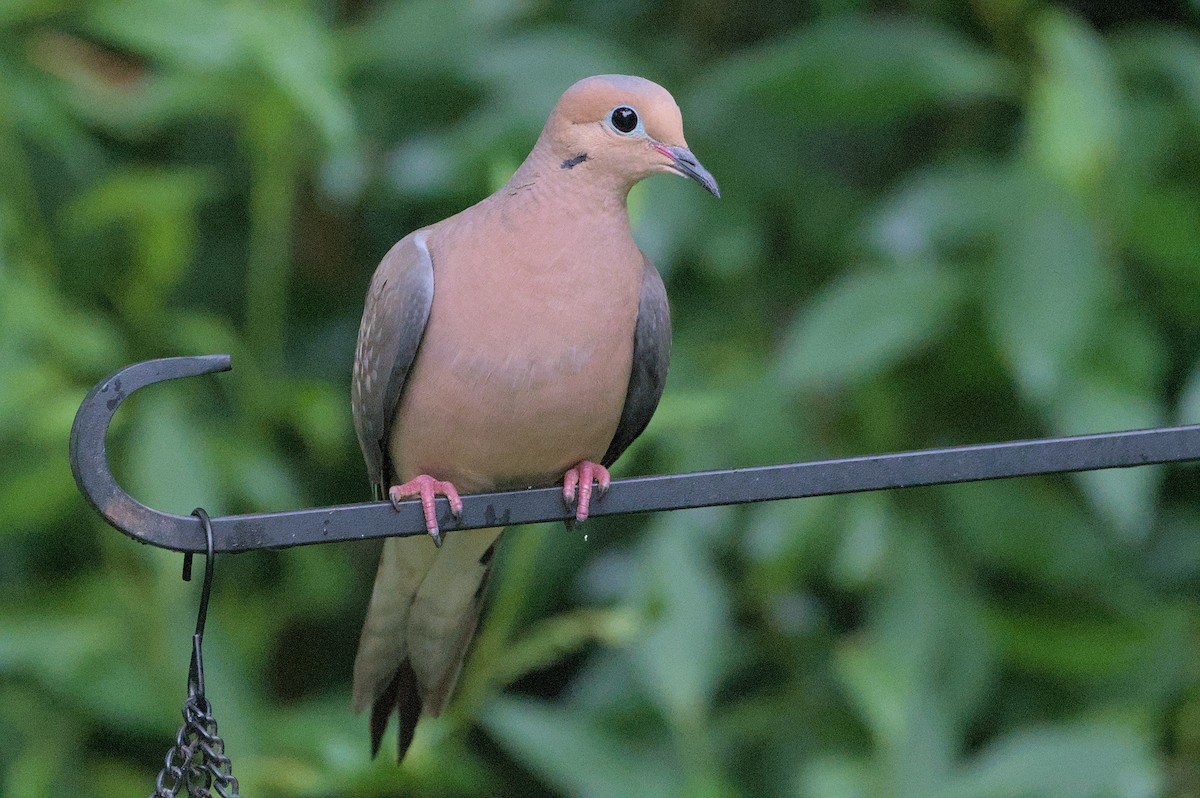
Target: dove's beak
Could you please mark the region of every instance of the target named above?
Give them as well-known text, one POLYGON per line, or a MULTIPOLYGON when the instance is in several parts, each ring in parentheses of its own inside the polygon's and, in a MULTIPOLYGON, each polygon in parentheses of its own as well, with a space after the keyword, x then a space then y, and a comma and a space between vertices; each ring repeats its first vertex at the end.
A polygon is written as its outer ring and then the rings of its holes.
POLYGON ((681 146, 669 146, 655 143, 654 146, 657 151, 669 158, 671 167, 684 176, 695 180, 708 191, 716 197, 720 197, 719 187, 715 179, 708 170, 704 167, 687 147, 681 146))

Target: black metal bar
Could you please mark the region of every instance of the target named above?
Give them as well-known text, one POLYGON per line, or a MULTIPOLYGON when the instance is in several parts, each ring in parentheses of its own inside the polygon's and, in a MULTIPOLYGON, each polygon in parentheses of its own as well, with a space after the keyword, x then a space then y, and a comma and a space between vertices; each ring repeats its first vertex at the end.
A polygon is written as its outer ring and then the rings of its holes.
MULTIPOLYGON (((857 457, 804 463, 615 480, 605 497, 593 497, 591 517, 765 501, 1186 461, 1200 459, 1200 425, 1010 442, 857 457)), ((178 551, 205 552, 206 537, 197 518, 159 512, 136 501, 121 489, 108 468, 104 437, 117 407, 130 393, 154 382, 230 369, 228 355, 151 360, 126 367, 91 389, 78 411, 71 437, 71 465, 81 491, 112 526, 143 542, 178 551)), ((386 501, 279 512, 211 518, 216 552, 286 547, 345 540, 426 534, 418 501, 408 501, 397 511, 386 501)), ((438 519, 444 531, 561 520, 570 516, 559 487, 463 496, 462 520, 454 520, 444 499, 438 498, 438 519)))

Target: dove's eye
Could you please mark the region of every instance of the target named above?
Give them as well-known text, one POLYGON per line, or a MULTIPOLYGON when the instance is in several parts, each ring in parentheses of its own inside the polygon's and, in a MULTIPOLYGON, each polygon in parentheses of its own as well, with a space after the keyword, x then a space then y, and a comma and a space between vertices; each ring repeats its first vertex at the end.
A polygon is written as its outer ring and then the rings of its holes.
POLYGON ((620 133, 627 134, 634 132, 637 128, 639 124, 638 116, 634 109, 627 106, 619 106, 611 112, 610 121, 613 128, 620 133))

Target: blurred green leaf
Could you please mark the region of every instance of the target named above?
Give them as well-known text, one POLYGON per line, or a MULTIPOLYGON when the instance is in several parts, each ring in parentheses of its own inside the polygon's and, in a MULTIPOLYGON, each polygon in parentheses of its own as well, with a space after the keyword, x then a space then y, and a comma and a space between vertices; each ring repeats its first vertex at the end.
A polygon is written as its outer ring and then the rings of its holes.
POLYGON ((527 699, 505 698, 493 700, 483 712, 482 721, 496 743, 510 751, 546 780, 570 794, 620 796, 682 795, 682 785, 675 770, 664 760, 661 752, 636 748, 564 711, 551 708, 527 699))
POLYGON ((457 57, 464 48, 486 49, 491 32, 503 29, 519 15, 523 5, 515 0, 414 0, 413 2, 373 5, 365 18, 345 27, 339 34, 343 62, 353 69, 378 68, 399 75, 412 77, 453 73, 462 68, 462 60, 457 57))
POLYGON ((186 515, 197 506, 204 506, 213 516, 222 514, 221 492, 217 488, 219 481, 209 443, 190 417, 188 406, 174 393, 160 386, 156 391, 135 398, 137 410, 136 418, 127 434, 127 442, 120 450, 124 452, 128 470, 128 488, 132 495, 148 505, 161 510, 186 515))
POLYGON ((911 18, 834 16, 730 60, 706 79, 699 110, 703 118, 719 114, 722 107, 736 101, 762 103, 776 112, 786 114, 792 124, 877 124, 902 118, 939 103, 957 104, 1006 97, 1011 89, 1011 72, 1001 57, 979 49, 958 34, 932 23, 911 18))
POLYGON ((1028 144, 1033 161, 1048 173, 1077 189, 1093 189, 1117 156, 1119 94, 1112 58, 1100 36, 1081 19, 1057 9, 1049 9, 1040 16, 1033 30, 1042 68, 1035 78, 1030 99, 1028 144))
POLYGON ((603 612, 583 611, 559 615, 542 622, 508 648, 497 663, 491 666, 495 671, 494 679, 498 685, 508 684, 533 672, 551 667, 565 656, 575 653, 589 643, 598 642, 610 645, 623 645, 633 638, 637 630, 637 620, 627 609, 603 612))
POLYGON ((303 8, 278 5, 238 4, 230 22, 239 32, 258 64, 286 97, 321 133, 326 144, 331 150, 346 150, 354 146, 355 126, 351 108, 339 85, 338 66, 332 44, 315 12, 303 8))
POLYGON ((934 794, 941 798, 990 798, 994 796, 1027 796, 1048 798, 1062 796, 1112 796, 1116 798, 1146 798, 1161 794, 1163 783, 1162 773, 1150 754, 1151 742, 1136 725, 1102 721, 1091 723, 1017 731, 986 747, 952 787, 934 794))
MULTIPOLYGON (((1167 421, 1165 411, 1154 397, 1153 386, 1126 387, 1116 386, 1099 379, 1083 380, 1062 396, 1056 408, 1056 431, 1066 434, 1084 434, 1105 430, 1143 429, 1161 425, 1167 421)), ((1101 513, 1110 520, 1127 540, 1145 541, 1152 532, 1154 496, 1162 480, 1163 469, 1155 466, 1135 469, 1083 472, 1076 475, 1089 498, 1101 513)))
POLYGON ((1112 593, 1115 600, 1129 585, 1122 582, 1120 562, 1116 553, 1109 550, 1103 537, 1075 501, 1048 485, 1008 481, 960 486, 947 492, 947 509, 951 514, 956 532, 969 553, 982 567, 1007 574, 1010 579, 1024 580, 1058 592, 1092 595, 1112 593))
POLYGON ((226 4, 207 2, 203 0, 94 0, 83 6, 85 24, 98 35, 110 42, 138 53, 157 62, 184 69, 202 71, 228 70, 235 67, 246 55, 240 39, 238 12, 226 4))
POLYGON ((951 260, 955 254, 971 251, 971 247, 993 242, 1012 212, 1023 204, 1025 197, 1020 196, 1020 176, 1009 167, 985 162, 963 161, 920 170, 910 177, 889 196, 876 213, 869 228, 869 241, 882 255, 897 259, 932 258, 951 260))
POLYGON ((892 534, 896 521, 885 498, 877 493, 855 498, 850 504, 845 532, 831 567, 831 577, 840 585, 852 590, 876 582, 883 576, 892 543, 892 534))
POLYGON ((1124 68, 1136 74, 1153 76, 1165 81, 1168 87, 1178 93, 1184 104, 1184 108, 1194 121, 1200 122, 1200 44, 1191 33, 1161 25, 1148 25, 1122 31, 1114 40, 1113 51, 1124 68))
POLYGON ((629 652, 642 684, 668 718, 677 723, 693 724, 706 714, 721 677, 728 664, 734 642, 727 592, 708 558, 701 530, 713 524, 718 513, 707 511, 678 512, 661 519, 642 547, 632 589, 641 614, 642 635, 631 644, 629 652))
POLYGON ((196 228, 195 218, 198 208, 213 192, 212 179, 197 170, 182 169, 174 171, 127 172, 100 183, 72 203, 66 210, 66 227, 69 232, 82 238, 115 227, 123 227, 131 233, 132 265, 132 288, 118 299, 131 316, 147 321, 156 313, 161 314, 163 304, 183 276, 195 252, 199 232, 196 228))
POLYGON ((877 788, 873 781, 870 767, 864 762, 843 758, 834 758, 830 757, 816 760, 804 766, 799 782, 797 793, 805 798, 865 798, 877 794, 877 788))
POLYGON ((1052 615, 1023 615, 1005 613, 994 616, 992 623, 1007 657, 1020 667, 1045 673, 1062 674, 1070 673, 1085 678, 1109 677, 1131 668, 1151 637, 1151 631, 1129 622, 1079 618, 1059 619, 1052 615))
POLYGON ((575 81, 594 74, 613 73, 637 73, 636 60, 615 42, 598 39, 569 28, 548 28, 523 33, 495 41, 473 61, 471 76, 491 86, 493 98, 489 111, 472 122, 475 127, 490 126, 539 130, 564 88, 575 81))
POLYGON ((896 548, 886 602, 880 604, 865 639, 840 647, 837 661, 838 675, 876 739, 880 753, 881 777, 889 781, 897 795, 927 795, 946 781, 957 753, 956 735, 982 701, 992 662, 984 631, 971 611, 972 599, 940 563, 934 561, 929 544, 918 535, 896 548))
POLYGON ((1024 393, 1033 401, 1046 402, 1062 387, 1064 378, 1077 370, 1090 339, 1098 334, 1115 298, 1111 266, 1096 233, 1071 199, 1036 181, 1026 185, 1023 201, 1009 224, 1002 229, 995 270, 987 287, 988 311, 1000 345, 1024 393))
POLYGON ((952 274, 927 265, 914 263, 861 270, 828 287, 800 313, 780 353, 781 377, 793 389, 810 391, 835 389, 871 377, 912 353, 937 335, 957 306, 962 293, 952 274))
POLYGON ((1197 361, 1191 369, 1180 393, 1178 404, 1173 420, 1176 424, 1191 424, 1200 423, 1200 361, 1197 361))
POLYGON ((0 27, 13 26, 23 24, 59 13, 71 5, 70 0, 11 0, 0 7, 0 27))
POLYGON ((1135 215, 1131 227, 1131 245, 1140 256, 1169 275, 1188 298, 1200 292, 1200 232, 1192 222, 1200 215, 1200 199, 1181 185, 1157 187, 1140 198, 1141 202, 1134 209, 1135 215))

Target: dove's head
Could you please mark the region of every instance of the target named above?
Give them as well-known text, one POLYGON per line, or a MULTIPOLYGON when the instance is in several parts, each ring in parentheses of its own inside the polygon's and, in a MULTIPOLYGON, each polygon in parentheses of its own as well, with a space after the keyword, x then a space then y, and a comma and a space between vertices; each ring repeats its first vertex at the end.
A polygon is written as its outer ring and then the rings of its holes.
POLYGON ((670 92, 655 83, 640 77, 617 75, 587 77, 568 88, 557 103, 543 131, 540 145, 550 147, 556 160, 561 160, 560 168, 611 180, 626 190, 640 180, 654 173, 665 172, 692 178, 715 196, 719 196, 719 188, 715 180, 690 151, 684 138, 680 111, 670 92))

